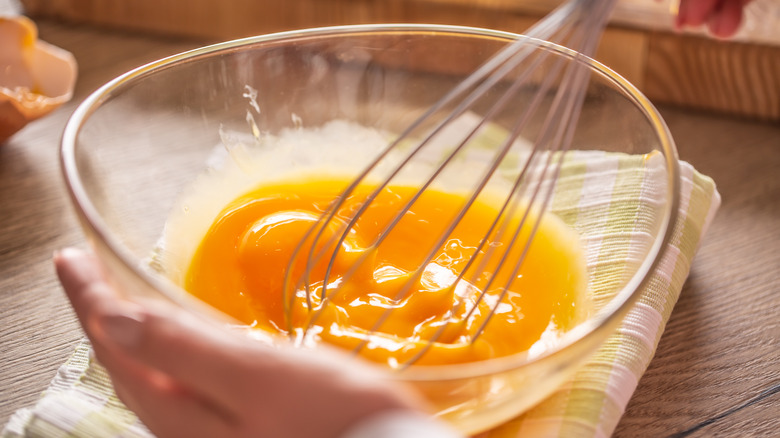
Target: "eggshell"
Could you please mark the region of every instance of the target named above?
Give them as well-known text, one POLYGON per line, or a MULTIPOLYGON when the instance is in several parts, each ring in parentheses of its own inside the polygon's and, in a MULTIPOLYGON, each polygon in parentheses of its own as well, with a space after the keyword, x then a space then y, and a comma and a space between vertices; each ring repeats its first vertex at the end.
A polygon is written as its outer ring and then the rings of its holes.
POLYGON ((47 114, 71 98, 77 75, 77 68, 75 59, 71 53, 46 43, 37 39, 37 28, 31 20, 22 16, 0 16, 0 144, 28 123, 47 114))

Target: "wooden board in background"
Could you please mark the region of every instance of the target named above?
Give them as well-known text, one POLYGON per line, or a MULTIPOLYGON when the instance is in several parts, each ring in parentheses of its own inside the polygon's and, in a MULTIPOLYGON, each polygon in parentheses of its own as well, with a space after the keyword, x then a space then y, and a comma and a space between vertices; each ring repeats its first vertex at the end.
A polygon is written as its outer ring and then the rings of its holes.
MULTIPOLYGON (((178 0, 22 0, 27 12, 34 17, 55 18, 70 22, 88 23, 99 26, 194 38, 204 42, 210 42, 286 30, 332 25, 389 22, 408 23, 441 23, 483 27, 521 33, 538 19, 538 15, 528 14, 526 9, 515 7, 505 0, 480 0, 469 3, 462 0, 292 0, 285 2, 269 0, 189 0, 185 2, 178 0)), ((701 36, 679 35, 668 31, 621 27, 607 29, 596 58, 622 75, 639 88, 654 102, 772 121, 780 121, 780 46, 760 43, 715 41, 701 36)))

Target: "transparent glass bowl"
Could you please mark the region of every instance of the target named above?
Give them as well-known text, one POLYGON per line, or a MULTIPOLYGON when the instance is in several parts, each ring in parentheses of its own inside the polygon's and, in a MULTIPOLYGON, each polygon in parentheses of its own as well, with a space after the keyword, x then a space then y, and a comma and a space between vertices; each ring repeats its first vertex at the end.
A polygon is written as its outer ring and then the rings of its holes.
MULTIPOLYGON (((201 48, 145 65, 108 83, 85 100, 68 122, 62 141, 62 164, 67 185, 87 236, 116 287, 131 300, 165 299, 210 318, 226 318, 205 304, 200 303, 148 265, 166 223, 180 196, 204 170, 211 154, 229 132, 253 133, 252 122, 259 132, 272 134, 301 124, 313 128, 334 119, 344 119, 391 132, 399 132, 472 71, 517 35, 482 29, 434 25, 367 25, 304 30, 249 38, 201 48)), ((430 400, 438 415, 465 433, 479 432, 509 419, 546 397, 579 367, 617 327, 660 257, 676 214, 678 179, 676 153, 670 134, 656 110, 636 88, 604 66, 592 60, 574 61, 573 52, 545 41, 529 41, 536 51, 567 62, 586 62, 592 75, 582 115, 573 140, 574 148, 661 156, 662 170, 656 185, 665 195, 649 219, 650 243, 641 249, 640 257, 618 288, 600 292, 602 298, 587 319, 566 334, 555 349, 534 358, 525 353, 479 363, 430 367, 414 367, 389 377, 414 384, 430 400)))

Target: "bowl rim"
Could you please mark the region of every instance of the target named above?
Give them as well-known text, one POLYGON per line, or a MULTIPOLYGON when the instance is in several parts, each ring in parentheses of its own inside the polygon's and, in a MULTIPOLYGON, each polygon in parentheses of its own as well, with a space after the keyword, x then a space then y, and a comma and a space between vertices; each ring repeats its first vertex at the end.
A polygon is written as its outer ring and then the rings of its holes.
MULTIPOLYGON (((202 315, 205 306, 210 307, 171 282, 151 275, 141 267, 142 260, 138 259, 113 236, 88 196, 78 170, 76 157, 77 139, 84 122, 121 87, 156 71, 202 56, 233 50, 245 46, 305 38, 370 33, 424 34, 429 33, 462 34, 480 37, 491 37, 508 41, 524 39, 536 46, 571 57, 577 56, 592 69, 600 73, 625 93, 644 114, 658 136, 667 169, 667 192, 669 199, 665 206, 659 235, 635 273, 604 307, 562 336, 554 349, 532 356, 526 351, 503 357, 476 362, 446 365, 411 366, 390 375, 408 381, 438 381, 480 377, 549 362, 571 350, 575 345, 597 336, 620 322, 638 299, 664 254, 671 239, 680 201, 678 155, 670 132, 654 105, 632 84, 614 71, 599 62, 560 45, 510 32, 474 27, 437 24, 394 24, 390 23, 320 27, 267 34, 238 39, 205 46, 172 55, 135 68, 111 80, 93 92, 81 102, 69 119, 62 134, 60 152, 60 166, 69 196, 83 226, 100 239, 110 254, 139 279, 166 299, 202 315)), ((594 350, 604 342, 605 338, 590 349, 594 350)))

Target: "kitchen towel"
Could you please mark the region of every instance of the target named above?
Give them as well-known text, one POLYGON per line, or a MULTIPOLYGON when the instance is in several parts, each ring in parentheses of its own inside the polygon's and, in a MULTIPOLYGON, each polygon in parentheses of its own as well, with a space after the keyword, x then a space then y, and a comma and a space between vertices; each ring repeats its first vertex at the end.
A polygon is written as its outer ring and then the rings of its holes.
MULTIPOLYGON (((572 378, 543 402, 520 416, 492 430, 480 434, 479 438, 534 437, 607 437, 612 434, 638 382, 648 365, 690 270, 691 263, 701 240, 720 205, 720 197, 711 179, 698 173, 691 165, 681 162, 678 214, 669 243, 660 262, 641 291, 639 298, 618 329, 572 378)), ((549 208, 580 233, 587 251, 592 290, 614 287, 625 281, 626 274, 653 241, 653 225, 666 189, 663 157, 657 154, 641 155, 573 151, 566 156, 549 208)), ((85 341, 77 346, 73 355, 61 368, 36 405, 16 412, 3 432, 3 438, 88 436, 93 437, 151 437, 150 433, 136 417, 122 405, 114 393, 105 370, 91 358, 89 343, 85 341)), ((594 300, 604 299, 596 294, 594 300)))

